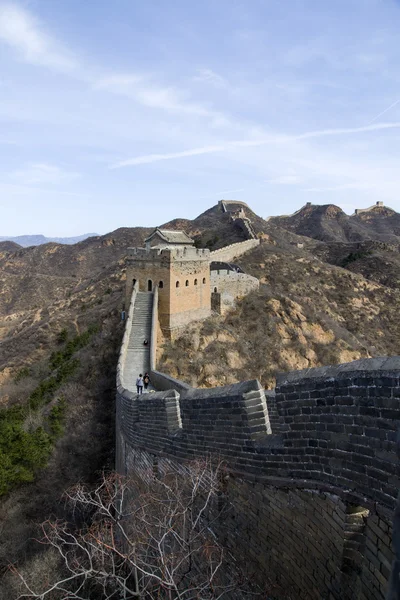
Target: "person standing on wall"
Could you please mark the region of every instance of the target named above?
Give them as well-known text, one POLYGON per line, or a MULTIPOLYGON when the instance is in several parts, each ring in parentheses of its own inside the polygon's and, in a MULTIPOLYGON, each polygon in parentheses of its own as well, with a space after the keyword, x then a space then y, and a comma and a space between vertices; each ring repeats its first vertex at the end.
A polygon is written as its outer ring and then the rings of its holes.
POLYGON ((142 394, 143 388, 143 378, 142 374, 139 374, 139 376, 136 380, 137 394, 142 394))
POLYGON ((150 382, 149 374, 146 372, 143 378, 144 388, 144 392, 146 393, 148 389, 148 386, 150 382))

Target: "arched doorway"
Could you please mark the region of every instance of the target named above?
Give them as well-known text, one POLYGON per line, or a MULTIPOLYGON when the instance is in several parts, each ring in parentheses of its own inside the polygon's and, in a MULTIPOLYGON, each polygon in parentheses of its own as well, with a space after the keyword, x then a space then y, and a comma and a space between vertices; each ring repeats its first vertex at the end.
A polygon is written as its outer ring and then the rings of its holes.
POLYGON ((150 292, 152 291, 153 283, 152 285, 152 280, 148 280, 148 291, 150 292))

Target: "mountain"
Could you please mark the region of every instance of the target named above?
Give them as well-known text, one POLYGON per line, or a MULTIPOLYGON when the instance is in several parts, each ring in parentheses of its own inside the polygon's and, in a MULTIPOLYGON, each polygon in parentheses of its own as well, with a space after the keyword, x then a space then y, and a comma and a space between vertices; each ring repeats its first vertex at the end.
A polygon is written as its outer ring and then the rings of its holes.
MULTIPOLYGON (((125 280, 125 258, 128 246, 141 246, 153 228, 119 228, 107 235, 91 237, 73 245, 50 243, 24 248, 8 242, 0 242, 0 415, 20 415, 32 394, 56 384, 52 375, 55 364, 65 364, 72 370, 38 413, 25 413, 21 437, 43 433, 54 420, 57 424, 58 437, 45 468, 41 462, 33 483, 25 473, 25 484, 0 497, 0 515, 4 515, 0 551, 0 599, 18 597, 8 565, 17 563, 23 574, 40 580, 44 575, 43 547, 34 540, 42 536, 36 525, 52 514, 63 520, 68 516, 59 498, 65 489, 77 481, 92 483, 103 468, 113 468, 115 373, 124 326, 121 320, 125 280), (56 418, 61 405, 66 414, 61 424, 56 418), (73 353, 73 364, 66 359, 73 353)), ((277 372, 349 361, 360 357, 400 354, 400 269, 397 213, 375 209, 349 217, 334 205, 318 207, 308 205, 290 217, 275 217, 265 221, 244 204, 241 209, 262 243, 237 261, 244 271, 259 278, 260 289, 238 302, 236 308, 223 316, 217 315, 188 327, 176 341, 166 343, 160 350, 159 368, 193 384, 206 387, 231 383, 238 380, 257 378, 267 387, 272 386, 277 372)), ((214 249, 245 239, 247 234, 242 222, 217 204, 192 220, 177 218, 161 226, 172 229, 184 229, 196 239, 196 245, 214 249)))
POLYGON ((14 252, 22 247, 22 246, 12 241, 0 241, 0 253, 3 252, 14 252))
POLYGON ((24 235, 12 237, 0 236, 0 242, 7 241, 13 242, 23 247, 37 246, 52 242, 61 244, 72 245, 84 240, 90 237, 96 237, 99 235, 95 233, 88 233, 79 236, 69 237, 56 237, 52 238, 46 237, 40 234, 38 235, 24 235))
POLYGON ((288 216, 271 217, 268 221, 269 224, 276 225, 288 231, 301 235, 327 242, 346 242, 361 241, 369 239, 381 239, 375 235, 358 220, 354 220, 343 212, 343 210, 333 204, 325 205, 314 205, 308 203, 292 215, 288 216))
POLYGON ((362 225, 363 228, 370 231, 373 239, 380 239, 383 241, 396 241, 396 239, 400 237, 400 215, 392 209, 383 205, 382 203, 376 203, 375 205, 365 210, 357 210, 355 214, 350 217, 352 222, 362 225))

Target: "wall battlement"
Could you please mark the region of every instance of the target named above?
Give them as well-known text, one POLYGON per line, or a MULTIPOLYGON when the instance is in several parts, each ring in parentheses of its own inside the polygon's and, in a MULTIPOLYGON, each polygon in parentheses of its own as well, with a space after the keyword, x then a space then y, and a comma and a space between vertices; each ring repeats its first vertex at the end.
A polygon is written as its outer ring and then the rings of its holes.
POLYGON ((210 261, 232 262, 236 256, 238 257, 256 247, 260 244, 260 239, 251 239, 241 242, 235 243, 214 251, 210 252, 210 261))
POLYGON ((185 246, 182 248, 153 248, 149 249, 143 248, 128 248, 128 255, 127 259, 140 260, 147 260, 151 261, 155 259, 164 258, 164 257, 170 260, 197 260, 202 259, 209 260, 210 256, 210 252, 208 249, 196 248, 185 246))
POLYGON ((365 209, 355 209, 354 215, 358 215, 372 211, 377 207, 383 208, 384 207, 384 203, 381 201, 377 201, 374 205, 365 209))
POLYGON ((279 377, 276 392, 276 404, 282 431, 279 435, 272 435, 266 400, 258 382, 246 382, 220 388, 183 390, 179 396, 177 392, 157 393, 143 399, 124 398, 124 394, 118 394, 122 432, 130 444, 145 447, 155 453, 189 459, 210 452, 217 452, 231 468, 265 477, 308 481, 318 488, 344 491, 359 502, 377 502, 390 510, 394 508, 400 481, 400 467, 397 463, 396 452, 397 429, 400 416, 400 358, 387 359, 387 369, 374 363, 367 369, 368 360, 329 369, 327 376, 323 369, 305 373, 294 380, 291 375, 279 377), (178 435, 171 437, 165 409, 160 412, 160 406, 171 393, 176 394, 174 408, 169 407, 168 414, 176 413, 172 420, 183 423, 178 435), (152 417, 150 430, 147 419, 140 417, 145 406, 152 417), (134 413, 125 414, 127 405, 136 407, 134 413))

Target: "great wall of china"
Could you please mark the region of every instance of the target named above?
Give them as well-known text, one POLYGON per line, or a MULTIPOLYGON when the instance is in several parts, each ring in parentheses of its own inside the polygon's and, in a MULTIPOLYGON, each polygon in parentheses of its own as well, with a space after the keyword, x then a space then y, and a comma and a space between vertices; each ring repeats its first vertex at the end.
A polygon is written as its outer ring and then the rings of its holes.
MULTIPOLYGON (((156 370, 159 292, 157 286, 150 292, 140 292, 137 281, 133 289, 117 371, 116 468, 119 473, 155 474, 165 461, 178 465, 194 459, 208 456, 225 462, 227 475, 224 483, 223 498, 227 506, 225 517, 216 524, 216 533, 238 559, 251 565, 257 580, 271 579, 284 591, 299 599, 392 600, 400 597, 399 568, 391 541, 400 560, 400 507, 396 512, 394 529, 392 523, 400 481, 400 467, 396 453, 400 406, 400 357, 367 359, 337 366, 312 369, 279 375, 275 391, 265 392, 256 380, 213 389, 195 389, 156 370), (135 379, 138 368, 149 371, 156 392, 140 396, 135 391, 135 379), (143 310, 144 299, 148 310, 145 334, 149 336, 149 346, 142 347, 143 323, 134 314, 143 310)), ((249 250, 247 242, 243 242, 242 251, 249 250)), ((241 249, 236 245, 236 256, 241 249)))

